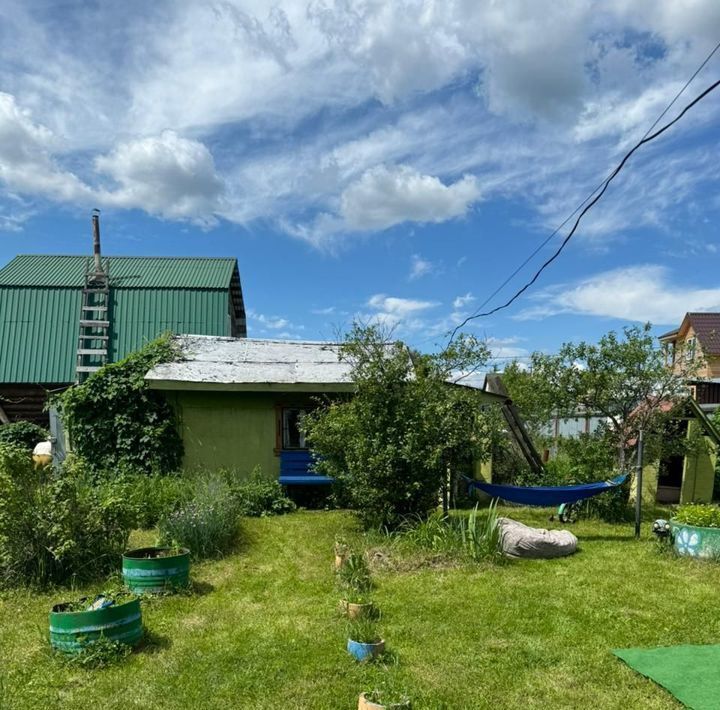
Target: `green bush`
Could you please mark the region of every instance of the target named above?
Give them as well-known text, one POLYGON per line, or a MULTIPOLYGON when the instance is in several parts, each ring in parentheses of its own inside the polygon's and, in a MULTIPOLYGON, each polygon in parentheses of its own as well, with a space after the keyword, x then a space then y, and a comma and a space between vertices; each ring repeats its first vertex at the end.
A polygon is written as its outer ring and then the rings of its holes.
POLYGON ((451 475, 471 472, 473 461, 479 461, 489 454, 488 438, 491 421, 482 408, 477 392, 469 388, 451 386, 447 381, 459 371, 473 371, 483 364, 489 353, 484 345, 475 339, 461 336, 438 355, 420 355, 399 342, 390 342, 380 329, 355 324, 341 350, 341 358, 351 363, 356 392, 352 398, 328 403, 304 416, 303 426, 317 459, 314 469, 333 478, 339 500, 349 500, 365 528, 395 528, 410 516, 427 517, 437 506, 441 492, 447 494, 451 475))
POLYGON ((134 516, 123 482, 94 482, 84 475, 80 465, 71 463, 60 471, 35 471, 25 449, 2 446, 0 453, 0 585, 28 584, 43 587, 56 583, 74 582, 94 577, 116 569, 134 523, 134 516))
POLYGON ((163 395, 148 388, 143 376, 155 365, 176 359, 177 351, 169 337, 163 336, 130 355, 122 361, 106 365, 92 375, 83 383, 69 388, 55 400, 73 444, 74 451, 96 469, 128 469, 149 472, 167 473, 178 469, 182 460, 183 446, 176 425, 174 412, 163 395))
POLYGON ((23 448, 27 450, 32 451, 37 443, 47 440, 49 436, 49 432, 44 428, 34 423, 26 421, 19 421, 0 426, 0 444, 10 445, 23 448))
POLYGON ((296 510, 296 504, 286 496, 283 488, 277 480, 265 478, 258 467, 251 474, 248 480, 232 485, 232 493, 237 500, 240 514, 251 517, 260 517, 287 513, 296 510))
POLYGON ((131 473, 123 475, 123 479, 127 486, 129 500, 135 515, 135 527, 146 529, 155 527, 161 519, 174 511, 193 498, 195 483, 182 474, 156 474, 131 473))
POLYGON ((159 522, 159 545, 176 545, 188 548, 195 558, 219 557, 232 549, 238 541, 239 531, 239 513, 238 504, 225 479, 219 475, 214 475, 197 482, 193 498, 172 512, 163 516, 159 522))
POLYGON ((677 522, 699 527, 720 527, 720 506, 715 505, 697 504, 696 503, 680 505, 673 518, 677 522))

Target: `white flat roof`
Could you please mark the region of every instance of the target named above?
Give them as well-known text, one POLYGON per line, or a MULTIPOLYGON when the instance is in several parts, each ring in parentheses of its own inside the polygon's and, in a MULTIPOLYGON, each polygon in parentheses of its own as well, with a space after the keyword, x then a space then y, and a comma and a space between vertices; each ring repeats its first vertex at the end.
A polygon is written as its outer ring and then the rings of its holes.
POLYGON ((183 335, 172 338, 180 348, 182 359, 153 367, 145 377, 152 389, 198 389, 259 391, 270 390, 318 391, 350 391, 355 389, 350 376, 351 364, 339 360, 339 344, 326 342, 272 340, 195 335, 183 335))

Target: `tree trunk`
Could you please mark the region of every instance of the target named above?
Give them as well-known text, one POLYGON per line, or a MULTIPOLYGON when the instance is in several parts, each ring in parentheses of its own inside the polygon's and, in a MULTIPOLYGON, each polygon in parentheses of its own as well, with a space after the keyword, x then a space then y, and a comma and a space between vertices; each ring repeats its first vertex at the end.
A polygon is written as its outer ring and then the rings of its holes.
POLYGON ((618 459, 619 471, 622 473, 625 469, 626 454, 624 442, 622 440, 618 446, 618 459))

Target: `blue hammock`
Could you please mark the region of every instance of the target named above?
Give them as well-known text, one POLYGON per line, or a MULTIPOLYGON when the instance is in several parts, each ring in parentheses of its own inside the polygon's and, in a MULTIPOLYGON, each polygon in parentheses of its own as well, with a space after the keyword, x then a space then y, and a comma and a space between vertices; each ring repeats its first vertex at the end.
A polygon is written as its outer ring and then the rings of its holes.
POLYGON ((494 498, 499 498, 516 503, 533 506, 555 506, 565 503, 570 503, 593 497, 623 484, 627 478, 627 473, 607 481, 580 485, 551 487, 547 486, 526 487, 492 484, 464 477, 469 489, 474 488, 481 490, 494 498))

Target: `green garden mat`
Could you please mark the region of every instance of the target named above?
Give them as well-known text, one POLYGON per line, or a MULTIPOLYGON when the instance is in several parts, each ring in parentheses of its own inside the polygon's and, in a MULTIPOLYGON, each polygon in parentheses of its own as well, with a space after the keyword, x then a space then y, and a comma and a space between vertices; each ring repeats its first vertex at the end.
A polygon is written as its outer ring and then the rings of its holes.
POLYGON ((679 645, 650 649, 624 649, 616 650, 612 652, 634 670, 656 682, 675 696, 681 703, 694 710, 720 710, 720 645, 679 645))

